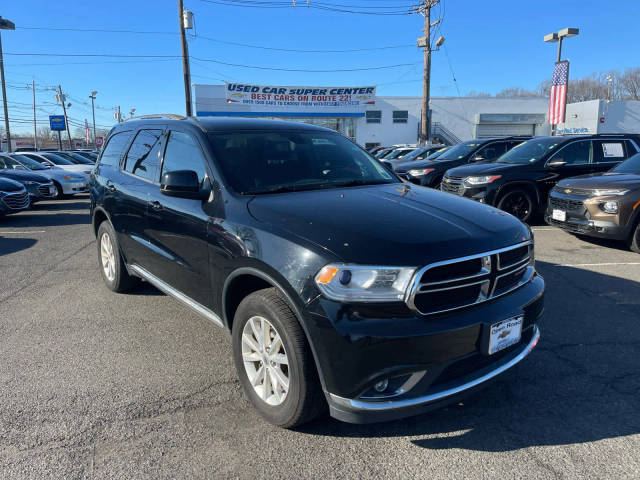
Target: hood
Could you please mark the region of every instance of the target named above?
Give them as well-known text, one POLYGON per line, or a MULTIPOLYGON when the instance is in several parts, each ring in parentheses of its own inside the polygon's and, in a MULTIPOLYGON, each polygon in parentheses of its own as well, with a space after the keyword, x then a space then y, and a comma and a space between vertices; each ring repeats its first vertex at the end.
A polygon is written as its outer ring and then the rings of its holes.
POLYGON ((24 186, 20 183, 16 181, 4 177, 0 177, 0 191, 5 192, 12 192, 24 190, 24 186))
POLYGON ((417 160, 406 162, 401 162, 394 167, 394 171, 401 173, 405 173, 409 170, 419 168, 428 168, 434 164, 434 161, 428 160, 417 160))
POLYGON ((16 170, 0 169, 0 177, 9 178, 20 182, 27 181, 32 181, 44 183, 48 183, 49 179, 44 176, 34 172, 26 170, 16 170))
POLYGON ((453 177, 463 178, 468 176, 477 175, 487 175, 507 173, 511 170, 515 170, 522 171, 522 168, 528 166, 523 164, 514 164, 490 162, 486 163, 476 163, 462 166, 448 170, 447 175, 453 177))
POLYGON ((558 186, 568 188, 594 189, 615 188, 622 188, 633 189, 640 188, 640 174, 632 174, 609 172, 610 173, 585 175, 566 179, 558 183, 558 186))
POLYGON ((330 250, 344 262, 367 264, 400 265, 420 266, 434 261, 455 258, 500 248, 521 242, 529 238, 529 228, 509 214, 473 201, 431 189, 403 184, 380 185, 254 196, 248 203, 249 213, 259 221, 273 225, 330 250))

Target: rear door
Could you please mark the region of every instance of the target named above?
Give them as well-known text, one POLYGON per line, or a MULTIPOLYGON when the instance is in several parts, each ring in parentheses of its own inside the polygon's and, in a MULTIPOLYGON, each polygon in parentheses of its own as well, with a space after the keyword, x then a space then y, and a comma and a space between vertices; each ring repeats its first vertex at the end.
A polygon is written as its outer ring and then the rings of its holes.
MULTIPOLYGON (((210 306, 212 301, 208 264, 207 232, 209 216, 203 209, 208 202, 201 200, 171 197, 161 194, 159 186, 155 186, 149 198, 148 232, 153 248, 152 260, 149 266, 151 272, 181 292, 205 306, 210 306)), ((170 129, 160 174, 177 170, 194 170, 198 175, 202 189, 209 186, 209 175, 202 146, 197 138, 187 130, 170 129)))
POLYGON ((603 139, 599 140, 594 140, 594 172, 602 172, 607 171, 614 167, 635 153, 635 150, 628 140, 620 139, 603 139))

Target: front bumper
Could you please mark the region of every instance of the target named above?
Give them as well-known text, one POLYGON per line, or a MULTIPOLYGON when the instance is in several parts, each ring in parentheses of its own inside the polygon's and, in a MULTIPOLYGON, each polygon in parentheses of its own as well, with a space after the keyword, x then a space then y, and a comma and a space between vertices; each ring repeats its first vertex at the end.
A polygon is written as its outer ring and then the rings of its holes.
POLYGON ((85 193, 89 191, 87 182, 67 182, 61 184, 63 192, 63 194, 67 195, 81 193, 85 193))
POLYGON ((25 189, 26 188, 31 198, 31 202, 41 200, 45 200, 53 198, 55 194, 55 188, 53 183, 43 184, 29 184, 25 185, 25 189))
POLYGON ((475 306, 442 314, 423 316, 397 306, 381 305, 360 306, 334 303, 320 296, 308 306, 307 323, 332 416, 348 422, 363 423, 389 420, 413 415, 442 405, 480 386, 522 360, 534 347, 539 335, 537 323, 543 309, 544 281, 537 273, 529 282, 509 294, 475 306), (487 332, 494 323, 519 315, 523 316, 522 336, 519 343, 492 355, 486 355, 487 332), (417 380, 408 388, 386 398, 372 398, 370 393, 373 386, 384 379, 403 378, 408 375, 417 376, 417 380))

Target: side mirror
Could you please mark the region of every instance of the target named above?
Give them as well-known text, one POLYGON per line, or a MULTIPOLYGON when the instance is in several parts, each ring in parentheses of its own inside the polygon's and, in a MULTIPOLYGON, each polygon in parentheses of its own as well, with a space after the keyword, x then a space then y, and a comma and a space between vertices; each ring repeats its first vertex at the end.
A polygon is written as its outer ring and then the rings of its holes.
POLYGON ((162 194, 173 197, 187 198, 192 199, 205 199, 209 192, 202 191, 197 173, 191 170, 177 170, 164 173, 162 176, 160 188, 162 194))
POLYGON ((547 163, 547 166, 553 168, 562 166, 566 164, 566 161, 565 161, 561 159, 556 159, 558 160, 554 160, 547 163))

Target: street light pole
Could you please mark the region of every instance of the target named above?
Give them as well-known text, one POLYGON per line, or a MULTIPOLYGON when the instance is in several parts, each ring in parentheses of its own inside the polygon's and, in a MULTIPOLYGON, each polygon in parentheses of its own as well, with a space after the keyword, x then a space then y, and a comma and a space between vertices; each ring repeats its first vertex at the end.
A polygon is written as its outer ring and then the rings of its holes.
POLYGON ((96 148, 97 150, 96 139, 96 131, 95 114, 95 110, 94 101, 98 92, 96 91, 92 91, 89 97, 90 99, 91 97, 92 110, 93 132, 93 138, 94 148, 96 148))
MULTIPOLYGON (((0 77, 2 90, 5 124, 7 147, 7 151, 11 153, 11 141, 7 99, 4 66, 2 50, 1 34, 0 36, 0 77)), ((0 30, 15 30, 15 24, 7 19, 0 18, 0 30)))

